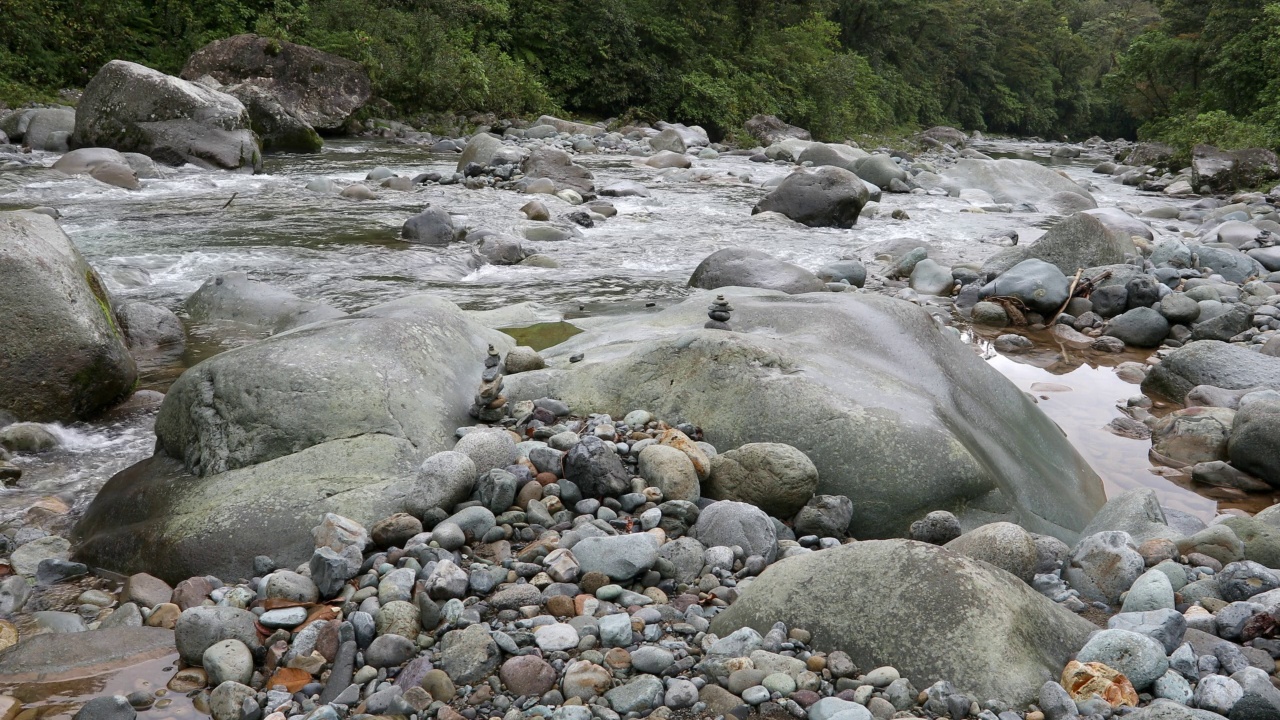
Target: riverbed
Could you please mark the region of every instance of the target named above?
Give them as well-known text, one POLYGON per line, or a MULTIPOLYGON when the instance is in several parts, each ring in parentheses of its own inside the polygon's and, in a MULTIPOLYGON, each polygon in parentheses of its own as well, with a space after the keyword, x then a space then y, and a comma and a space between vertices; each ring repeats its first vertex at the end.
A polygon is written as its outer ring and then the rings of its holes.
MULTIPOLYGON (((1013 229, 1028 243, 1059 218, 1046 212, 982 213, 955 197, 885 194, 880 212, 849 230, 817 229, 751 216, 751 207, 767 192, 761 184, 791 172, 792 165, 750 162, 744 155, 694 161, 711 176, 697 182, 657 171, 624 154, 579 155, 577 161, 595 172, 597 188, 622 179, 645 183, 652 196, 611 199, 619 214, 589 229, 552 220, 573 234, 566 241, 525 243, 556 259, 560 268, 482 265, 464 242, 441 249, 411 245, 398 239, 403 220, 429 206, 447 209, 458 226, 489 229, 519 237, 532 225, 518 210, 531 197, 502 190, 429 185, 404 193, 380 188, 374 201, 355 201, 305 190, 308 180, 325 176, 346 185, 382 165, 401 175, 453 171, 457 156, 432 155, 422 147, 377 141, 332 141, 317 155, 268 157, 263 174, 245 175, 183 167, 132 192, 38 168, 0 174, 0 208, 51 206, 62 212, 61 224, 121 301, 145 301, 181 312, 182 301, 214 274, 236 271, 350 312, 414 293, 434 293, 475 311, 529 302, 532 319, 549 323, 650 311, 688 296, 687 279, 700 260, 716 250, 737 245, 759 249, 812 270, 844 256, 858 256, 874 270, 877 247, 924 240, 943 264, 979 262, 1000 248, 978 240, 1013 229), (900 208, 909 219, 890 218, 900 208)), ((1116 436, 1104 428, 1140 388, 1119 378, 1112 368, 1123 361, 1144 361, 1145 354, 1100 355, 1041 342, 1032 354, 1003 357, 979 334, 966 337, 995 368, 1033 396, 1103 479, 1109 494, 1141 486, 1156 488, 1164 505, 1208 519, 1229 508, 1260 509, 1276 500, 1271 495, 1227 499, 1205 495, 1168 477, 1148 459, 1149 441, 1116 436)), ((112 474, 149 455, 154 447, 154 411, 55 428, 63 448, 45 455, 14 458, 25 474, 16 487, 0 489, 0 526, 19 520, 58 501, 71 510, 57 529, 67 526, 112 474)), ((1123 186, 1115 178, 1091 173, 1101 154, 1068 161, 1049 157, 1049 146, 1003 140, 978 147, 995 156, 1029 151, 1091 188, 1100 205, 1146 209, 1178 202, 1123 186)), ((184 369, 214 354, 257 338, 189 324, 185 352, 139 357, 142 388, 164 391, 184 369)), ((570 207, 553 196, 539 196, 558 218, 570 207)), ((1162 219, 1157 234, 1193 228, 1162 219)), ((56 155, 39 158, 50 166, 56 155)))

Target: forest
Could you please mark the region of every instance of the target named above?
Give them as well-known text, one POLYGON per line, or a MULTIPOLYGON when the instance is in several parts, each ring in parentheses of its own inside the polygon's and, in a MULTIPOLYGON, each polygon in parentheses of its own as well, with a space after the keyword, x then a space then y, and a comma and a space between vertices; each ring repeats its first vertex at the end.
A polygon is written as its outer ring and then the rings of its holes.
POLYGON ((993 133, 1076 140, 1092 135, 1165 140, 1182 149, 1206 141, 1226 147, 1277 146, 1280 135, 1280 3, 1254 0, 415 0, 0 0, 0 101, 55 101, 57 90, 82 87, 105 61, 121 57, 175 74, 192 51, 215 39, 248 31, 314 46, 364 63, 373 79, 381 113, 409 120, 436 113, 492 113, 501 117, 557 112, 595 119, 700 123, 717 137, 733 137, 748 117, 765 112, 810 129, 818 139, 841 140, 863 133, 895 133, 941 124, 993 133))

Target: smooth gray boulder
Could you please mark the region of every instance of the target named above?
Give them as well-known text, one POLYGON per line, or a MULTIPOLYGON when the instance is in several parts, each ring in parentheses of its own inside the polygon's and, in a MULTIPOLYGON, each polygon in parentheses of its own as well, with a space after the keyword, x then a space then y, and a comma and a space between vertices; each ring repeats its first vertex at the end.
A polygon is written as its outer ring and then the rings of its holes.
POLYGON ((287 291, 262 282, 252 280, 243 272, 231 272, 214 276, 204 282, 198 290, 184 302, 184 309, 190 320, 196 323, 233 323, 254 330, 275 334, 323 320, 345 317, 345 313, 322 303, 306 300, 287 291))
POLYGON ((1280 487, 1280 401, 1246 402, 1240 411, 1235 415, 1228 444, 1228 451, 1232 465, 1241 470, 1251 473, 1274 487, 1280 487))
POLYGON ((696 267, 688 282, 689 286, 709 290, 724 287, 751 287, 778 291, 790 294, 817 292, 825 289, 824 283, 813 273, 801 267, 776 258, 762 251, 743 248, 726 248, 710 254, 696 267))
POLYGON ((36 212, 0 212, 0 326, 4 340, 0 345, 0 410, 25 421, 67 421, 89 418, 124 400, 132 392, 138 373, 113 314, 113 302, 102 281, 54 219, 36 212))
POLYGON ((112 60, 102 67, 86 87, 78 106, 72 144, 77 147, 95 146, 142 153, 171 166, 189 163, 209 168, 254 171, 261 170, 261 156, 257 138, 251 128, 249 113, 240 101, 229 95, 124 60, 112 60))
POLYGON ((1101 483, 1055 425, 1012 384, 974 354, 970 348, 941 331, 927 313, 910 303, 872 295, 821 293, 794 296, 747 288, 724 288, 694 296, 663 311, 629 320, 615 319, 544 352, 550 369, 510 376, 505 381, 510 399, 560 398, 580 412, 609 412, 617 418, 640 406, 669 422, 690 421, 702 427, 708 442, 723 449, 755 442, 782 442, 801 450, 815 465, 820 479, 817 494, 849 496, 855 503, 849 531, 859 539, 905 534, 911 523, 933 509, 955 510, 971 527, 1000 519, 1017 522, 1035 533, 1055 535, 1070 543, 1104 502, 1101 483), (723 293, 736 309, 731 322, 735 332, 700 329, 715 294, 723 293), (582 362, 567 363, 577 352, 586 354, 582 362))
POLYGON ((826 227, 849 228, 856 224, 859 215, 869 198, 869 192, 860 177, 840 167, 826 166, 809 171, 800 170, 786 177, 772 192, 753 207, 752 215, 763 212, 777 212, 795 221, 811 227, 826 227))
POLYGON ((964 188, 980 189, 990 194, 997 203, 1018 205, 1025 203, 1034 205, 1057 193, 1066 192, 1078 195, 1083 203, 1091 209, 1098 206, 1089 192, 1076 183, 1048 167, 1032 161, 1009 159, 992 160, 960 159, 946 174, 944 185, 956 192, 964 188))
POLYGON ((946 549, 995 566, 1028 583, 1034 579, 1038 557, 1035 537, 1019 526, 1004 521, 980 526, 945 544, 946 549))
POLYGON ((420 295, 383 305, 343 318, 324 321, 214 356, 184 373, 171 388, 157 416, 157 455, 114 476, 97 496, 76 529, 79 556, 96 565, 128 572, 145 571, 172 582, 201 573, 249 577, 255 555, 268 555, 287 568, 308 560, 313 550, 311 527, 328 511, 368 525, 413 505, 432 492, 444 500, 454 497, 455 488, 433 488, 438 476, 418 469, 426 457, 452 446, 455 427, 472 423, 467 415, 489 343, 503 351, 514 345, 508 337, 477 325, 449 302, 420 295))
POLYGON ((242 34, 214 41, 191 55, 181 73, 182 78, 193 81, 207 74, 226 85, 248 82, 269 92, 288 113, 316 130, 341 131, 349 118, 367 102, 373 91, 368 73, 360 63, 310 47, 254 34, 242 34))
POLYGON ((1106 531, 1126 531, 1139 546, 1149 540, 1161 538, 1175 540, 1183 538, 1182 534, 1170 527, 1155 491, 1145 487, 1125 492, 1109 499, 1082 532, 1082 538, 1106 531))
POLYGON ((1008 573, 942 548, 905 539, 852 543, 824 551, 792 557, 772 565, 743 591, 739 599, 712 621, 711 630, 722 637, 745 626, 764 634, 778 621, 810 631, 814 649, 846 652, 857 667, 893 666, 916 687, 927 687, 944 678, 973 696, 1020 704, 1034 702, 1043 683, 1057 678, 1068 659, 1085 643, 1094 625, 1064 609, 1008 573))
POLYGON ((813 138, 808 130, 786 123, 774 115, 758 114, 747 120, 744 126, 746 133, 765 147, 789 139, 797 139, 805 141, 809 141, 813 138))
POLYGON ((1160 394, 1176 402, 1182 402, 1192 389, 1201 384, 1229 390, 1242 390, 1252 388, 1265 388, 1280 390, 1280 357, 1275 357, 1216 340, 1204 340, 1189 343, 1176 349, 1151 369, 1142 384, 1143 392, 1160 394))
POLYGON ((856 163, 853 170, 857 176, 870 183, 883 189, 887 189, 894 180, 904 182, 908 179, 908 175, 894 160, 891 156, 883 154, 875 154, 859 159, 856 163))
POLYGON ((801 163, 810 162, 814 167, 829 166, 839 167, 852 172, 859 160, 868 157, 868 152, 841 143, 825 143, 815 142, 808 146, 800 155, 797 161, 801 163))
POLYGON ((66 152, 68 140, 75 127, 75 110, 64 107, 53 107, 51 108, 40 108, 30 115, 22 141, 24 145, 34 150, 57 152, 66 152))

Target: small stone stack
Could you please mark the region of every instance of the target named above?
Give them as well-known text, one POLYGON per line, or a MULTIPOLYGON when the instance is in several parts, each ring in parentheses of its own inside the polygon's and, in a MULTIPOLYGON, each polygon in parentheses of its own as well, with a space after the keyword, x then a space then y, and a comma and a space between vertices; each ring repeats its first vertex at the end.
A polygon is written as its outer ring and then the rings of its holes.
POLYGON ((489 345, 482 380, 469 414, 478 421, 491 424, 499 422, 507 417, 507 398, 502 394, 503 386, 503 378, 501 357, 493 345, 489 345))
POLYGON ((703 327, 707 329, 732 330, 728 323, 730 319, 730 314, 733 309, 723 295, 718 295, 709 308, 708 315, 710 319, 703 327))

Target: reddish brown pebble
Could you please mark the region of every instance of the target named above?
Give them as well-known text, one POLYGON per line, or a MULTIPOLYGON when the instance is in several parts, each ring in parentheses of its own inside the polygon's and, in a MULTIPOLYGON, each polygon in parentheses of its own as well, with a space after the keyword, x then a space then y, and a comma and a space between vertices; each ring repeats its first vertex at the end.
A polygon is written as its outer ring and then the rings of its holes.
POLYGON ((546 486, 556 483, 558 479, 553 473, 545 472, 539 472, 535 477, 536 481, 541 485, 545 487, 546 486))

